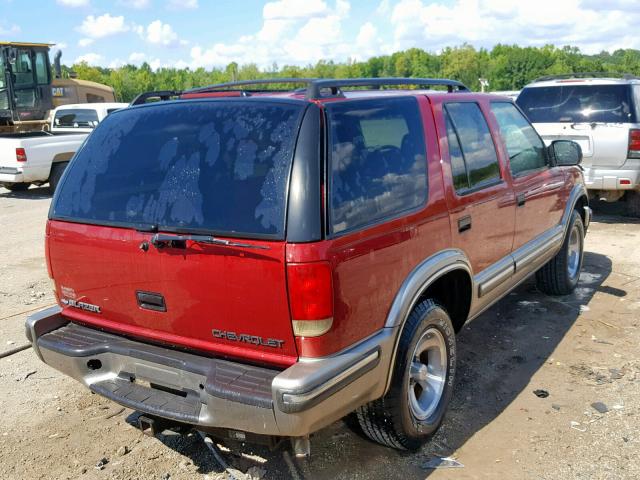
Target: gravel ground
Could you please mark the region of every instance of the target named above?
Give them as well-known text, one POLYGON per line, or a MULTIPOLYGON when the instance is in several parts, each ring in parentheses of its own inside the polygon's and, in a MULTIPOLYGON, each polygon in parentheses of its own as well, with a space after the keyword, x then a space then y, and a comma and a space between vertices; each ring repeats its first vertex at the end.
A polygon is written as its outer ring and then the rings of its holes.
MULTIPOLYGON (((539 293, 529 281, 480 317, 467 325, 459 335, 459 368, 456 392, 443 427, 431 442, 416 454, 395 452, 365 440, 347 417, 313 436, 311 460, 295 461, 284 447, 271 451, 264 447, 226 443, 223 447, 224 458, 239 471, 238 478, 373 479, 404 478, 449 478, 640 479, 640 432, 640 222, 611 213, 611 207, 598 211, 586 241, 585 267, 578 290, 570 296, 552 298, 539 293), (462 468, 429 470, 424 464, 436 457, 453 457, 462 468), (545 390, 549 395, 540 399, 533 390, 545 390)), ((0 479, 160 479, 227 479, 198 435, 163 435, 153 438, 141 434, 133 425, 136 413, 89 393, 85 388, 38 361, 30 349, 0 360, 0 479)), ((50 199, 46 188, 33 188, 19 195, 0 188, 0 353, 26 343, 23 331, 25 312, 53 304, 43 256, 43 230, 50 199)))

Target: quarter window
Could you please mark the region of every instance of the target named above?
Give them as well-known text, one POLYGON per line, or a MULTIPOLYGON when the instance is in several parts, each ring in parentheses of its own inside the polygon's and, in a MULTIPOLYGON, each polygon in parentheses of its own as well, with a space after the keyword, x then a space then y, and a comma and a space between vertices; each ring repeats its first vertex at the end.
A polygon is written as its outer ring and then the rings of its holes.
POLYGON ((546 167, 545 146, 528 121, 513 104, 505 102, 491 102, 491 108, 497 120, 500 132, 510 159, 510 168, 513 175, 516 175, 546 167))
POLYGON ((339 102, 327 106, 330 129, 330 224, 333 233, 338 233, 385 219, 424 204, 427 197, 426 152, 422 124, 417 102, 414 98, 395 98, 339 102))
POLYGON ((457 192, 464 193, 468 190, 485 187, 493 184, 500 180, 500 171, 496 152, 489 128, 479 106, 475 103, 467 102, 463 103, 446 103, 445 108, 445 114, 454 185, 457 192), (463 173, 463 163, 466 176, 466 182, 463 173))

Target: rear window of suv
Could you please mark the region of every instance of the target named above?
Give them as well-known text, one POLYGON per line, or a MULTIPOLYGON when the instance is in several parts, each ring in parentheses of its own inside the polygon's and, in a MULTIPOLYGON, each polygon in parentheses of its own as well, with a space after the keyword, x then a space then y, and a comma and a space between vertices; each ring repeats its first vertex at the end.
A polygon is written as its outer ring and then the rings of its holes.
POLYGON ((424 204, 427 198, 426 153, 422 122, 416 99, 409 97, 350 101, 332 103, 327 106, 330 128, 330 223, 332 233, 340 233, 385 220, 424 204))
POLYGON ((598 122, 611 123, 636 123, 636 113, 633 106, 630 86, 625 84, 609 85, 583 85, 568 83, 555 86, 525 88, 518 97, 516 102, 533 123, 557 123, 561 122, 582 123, 598 122))
POLYGON ((110 115, 97 127, 71 163, 56 197, 52 212, 52 218, 98 224, 139 228, 157 228, 164 231, 201 232, 234 236, 280 239, 284 237, 286 194, 295 141, 304 107, 303 103, 251 100, 206 100, 170 103, 121 110, 110 115))

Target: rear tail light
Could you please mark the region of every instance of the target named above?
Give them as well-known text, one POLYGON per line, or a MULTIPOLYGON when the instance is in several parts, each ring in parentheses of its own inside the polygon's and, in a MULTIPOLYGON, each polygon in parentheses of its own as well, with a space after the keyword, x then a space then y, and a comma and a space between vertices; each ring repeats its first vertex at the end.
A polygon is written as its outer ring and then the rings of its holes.
POLYGON ((51 287, 55 298, 57 299, 57 292, 55 282, 53 275, 52 267, 51 262, 49 251, 50 222, 51 221, 47 221, 45 231, 45 254, 46 266, 48 275, 50 282, 51 287))
POLYGON ((631 129, 629 133, 629 141, 628 154, 628 158, 640 158, 640 129, 631 129))
POLYGON ((311 263, 287 264, 287 280, 294 335, 300 337, 314 337, 322 335, 329 331, 333 323, 333 292, 331 266, 326 262, 315 262, 311 263))
POLYGON ((619 182, 620 185, 631 185, 631 180, 629 179, 620 179, 619 182))
POLYGON ((24 148, 16 148, 16 161, 21 162, 26 162, 27 160, 27 156, 24 148))

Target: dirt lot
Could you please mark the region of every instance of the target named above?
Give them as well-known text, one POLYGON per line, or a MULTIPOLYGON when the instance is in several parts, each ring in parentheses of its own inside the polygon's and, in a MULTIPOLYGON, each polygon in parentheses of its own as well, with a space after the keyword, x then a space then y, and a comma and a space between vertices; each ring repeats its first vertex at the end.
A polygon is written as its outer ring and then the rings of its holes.
MULTIPOLYGON (((586 239, 585 267, 578 290, 571 296, 555 298, 543 296, 530 281, 464 328, 459 337, 460 362, 457 390, 444 425, 431 443, 415 454, 398 453, 369 442, 341 421, 312 437, 312 457, 307 463, 294 460, 283 450, 228 444, 224 456, 236 468, 262 478, 364 479, 537 478, 599 479, 640 478, 640 246, 640 222, 599 211, 586 239), (423 465, 435 456, 452 456, 464 468, 429 470, 423 465), (549 397, 539 398, 533 390, 546 390, 549 397)), ((198 435, 146 437, 132 426, 135 414, 97 396, 38 361, 30 349, 0 360, 0 479, 65 478, 100 479, 148 479, 225 478, 198 435), (109 461, 99 469, 95 465, 104 458, 109 461)), ((25 343, 23 312, 53 303, 43 258, 43 230, 50 199, 46 188, 34 188, 17 196, 0 187, 0 353, 25 343)))

